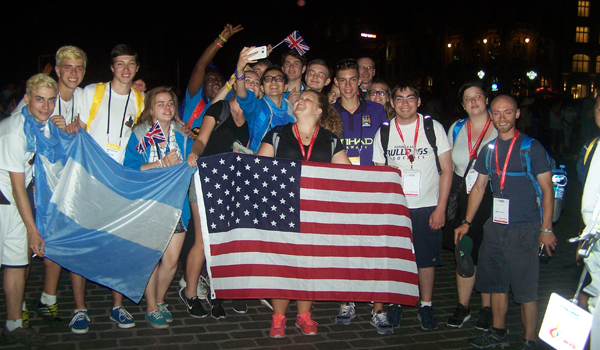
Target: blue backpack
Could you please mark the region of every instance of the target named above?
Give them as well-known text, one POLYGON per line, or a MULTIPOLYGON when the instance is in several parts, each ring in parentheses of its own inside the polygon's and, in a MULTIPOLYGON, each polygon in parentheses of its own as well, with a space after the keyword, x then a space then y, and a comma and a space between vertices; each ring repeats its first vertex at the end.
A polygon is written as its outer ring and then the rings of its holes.
MULTIPOLYGON (((542 202, 543 196, 540 185, 533 173, 531 163, 531 157, 530 153, 531 149, 531 145, 534 139, 526 135, 521 144, 520 151, 520 156, 523 172, 507 172, 506 176, 526 176, 533 184, 538 200, 538 204, 540 211, 540 223, 543 219, 543 209, 541 204, 542 202)), ((562 205, 562 199, 564 195, 564 188, 567 183, 567 173, 563 164, 557 169, 555 160, 549 156, 548 152, 545 152, 552 171, 552 180, 555 193, 555 206, 558 204, 562 205), (559 199, 561 203, 557 203, 557 199, 559 199)), ((486 156, 486 165, 490 182, 490 187, 492 191, 494 190, 491 182, 493 171, 491 165, 492 159, 491 155, 493 147, 489 147, 486 156)), ((553 222, 557 221, 562 208, 559 208, 558 215, 556 208, 553 217, 553 222)), ((495 142, 496 138, 490 142, 490 145, 495 142)))

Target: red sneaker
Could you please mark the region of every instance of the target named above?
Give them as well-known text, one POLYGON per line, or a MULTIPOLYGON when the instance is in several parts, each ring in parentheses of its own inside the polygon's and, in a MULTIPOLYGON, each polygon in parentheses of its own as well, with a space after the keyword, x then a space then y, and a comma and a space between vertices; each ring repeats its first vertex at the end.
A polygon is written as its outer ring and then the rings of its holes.
POLYGON ((273 314, 272 319, 272 323, 271 328, 269 334, 272 338, 284 338, 285 336, 286 318, 283 314, 273 314))
POLYGON ((303 334, 306 335, 316 335, 317 333, 317 322, 314 321, 311 317, 311 313, 309 312, 303 312, 302 315, 297 315, 296 323, 296 327, 300 328, 303 334))

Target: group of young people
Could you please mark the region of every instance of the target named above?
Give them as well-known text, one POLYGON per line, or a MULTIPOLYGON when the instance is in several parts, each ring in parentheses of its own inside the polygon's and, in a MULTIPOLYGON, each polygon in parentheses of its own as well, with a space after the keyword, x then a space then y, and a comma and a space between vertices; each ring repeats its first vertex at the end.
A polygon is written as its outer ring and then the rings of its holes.
MULTIPOLYGON (((31 183, 36 138, 49 138, 48 121, 69 134, 85 130, 119 164, 143 171, 171 166, 184 161, 194 168, 198 158, 235 150, 264 156, 342 164, 392 166, 400 169, 411 218, 420 293, 419 321, 424 331, 438 328, 433 309, 435 267, 441 265, 442 227, 456 235, 455 244, 467 235, 473 242, 472 255, 479 272, 467 279, 457 273, 458 305, 447 325, 460 328, 470 318, 469 299, 474 288, 482 294, 482 307, 477 327, 487 332, 469 342, 477 348, 508 344, 504 320, 508 303, 508 289, 511 285, 517 302, 521 302, 525 330, 524 348, 534 345, 537 314, 537 252, 541 242, 549 252, 557 244, 551 228, 552 187, 542 147, 536 140, 531 146, 535 173, 544 194, 542 205, 544 215, 541 224, 534 191, 528 179, 505 175, 521 167, 518 150, 523 137, 514 127, 520 112, 514 99, 505 95, 497 96, 489 106, 485 88, 478 82, 464 84, 458 97, 469 117, 453 134, 454 124, 447 133, 441 124, 417 112, 421 104, 418 88, 410 81, 402 81, 391 90, 384 81, 375 79, 375 62, 370 57, 340 60, 332 71, 322 59, 308 60, 290 49, 282 55, 282 66, 272 65, 268 59, 254 60, 251 46, 241 49, 235 71, 226 82, 220 72, 209 66, 219 50, 243 27, 228 25, 204 51, 193 69, 181 109, 176 95, 169 87, 157 87, 144 94, 143 82, 133 82, 140 65, 137 54, 128 45, 117 45, 111 53, 112 81, 80 87, 88 59, 81 49, 65 45, 56 54, 57 81, 41 73, 28 79, 25 99, 10 117, 0 123, 0 190, 5 200, 0 205, 0 261, 3 266, 8 320, 1 333, 4 341, 43 345, 46 340, 27 325, 28 310, 23 300, 30 251, 44 258, 44 241, 37 229, 27 188, 31 183), (446 208, 451 186, 460 186, 461 224, 457 229, 446 222, 446 208), (138 146, 146 134, 158 128, 165 134, 165 141, 140 151, 138 146), (495 145, 495 159, 484 156, 489 145, 495 145), (521 244, 521 249, 512 251, 513 244, 521 244), (528 270, 516 274, 524 265, 528 270)), ((195 186, 192 180, 180 221, 170 242, 150 278, 145 293, 147 308, 145 319, 155 328, 166 328, 173 319, 164 300, 180 260, 185 271, 178 293, 191 317, 226 317, 221 301, 211 299, 206 280, 201 274, 205 258, 195 186), (201 304, 203 299, 209 303, 210 312, 201 304)), ((45 258, 44 292, 31 306, 50 323, 58 323, 57 287, 61 266, 45 258)), ((401 321, 402 307, 374 300, 370 321, 379 334, 391 334, 401 321)), ((70 273, 76 307, 69 328, 76 334, 87 333, 90 321, 85 305, 85 277, 70 273)), ((305 335, 317 335, 317 325, 311 314, 312 300, 297 301, 296 325, 305 335)), ((270 337, 285 337, 286 313, 290 300, 274 299, 270 337)), ((122 328, 135 327, 134 317, 123 308, 122 295, 113 290, 113 306, 109 317, 122 328)), ((350 324, 356 313, 354 302, 342 301, 335 323, 350 324)), ((242 313, 248 309, 244 301, 234 301, 234 311, 242 313)))

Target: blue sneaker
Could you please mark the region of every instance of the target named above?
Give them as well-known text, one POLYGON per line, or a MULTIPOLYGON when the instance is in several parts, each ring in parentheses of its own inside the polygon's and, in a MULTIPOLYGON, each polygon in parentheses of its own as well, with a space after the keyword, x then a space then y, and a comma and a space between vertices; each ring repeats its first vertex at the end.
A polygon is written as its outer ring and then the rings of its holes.
POLYGON ((168 323, 163 316, 160 310, 158 309, 157 309, 145 314, 145 318, 150 324, 152 326, 156 328, 166 328, 168 327, 168 323))
POLYGON ((112 309, 110 315, 110 320, 111 320, 118 323, 119 328, 131 328, 135 327, 135 322, 132 316, 121 306, 114 309, 112 309))
POLYGON ((169 323, 173 321, 173 317, 169 310, 167 308, 168 304, 167 306, 165 303, 157 303, 158 309, 161 313, 164 319, 169 323))
POLYGON ((69 326, 72 332, 76 334, 86 334, 89 330, 89 326, 88 326, 91 321, 88 315, 87 310, 79 310, 74 313, 73 317, 70 322, 69 326))
POLYGON ((353 302, 349 302, 344 305, 343 303, 340 307, 340 308, 339 312, 335 319, 335 323, 338 324, 342 324, 346 325, 350 324, 352 319, 356 316, 356 312, 355 305, 353 302))
POLYGON ((375 313, 371 312, 371 316, 372 316, 370 324, 375 327, 376 327, 378 334, 382 335, 391 334, 393 333, 393 327, 388 320, 387 315, 380 310, 375 313))
POLYGON ((437 325, 434 314, 433 313, 433 308, 430 306, 424 306, 420 307, 419 312, 417 318, 418 320, 421 324, 421 328, 424 330, 434 330, 438 328, 437 325))
POLYGON ((388 320, 393 327, 395 328, 399 328, 401 320, 402 320, 402 314, 403 310, 401 305, 395 304, 390 304, 388 307, 387 316, 388 320))

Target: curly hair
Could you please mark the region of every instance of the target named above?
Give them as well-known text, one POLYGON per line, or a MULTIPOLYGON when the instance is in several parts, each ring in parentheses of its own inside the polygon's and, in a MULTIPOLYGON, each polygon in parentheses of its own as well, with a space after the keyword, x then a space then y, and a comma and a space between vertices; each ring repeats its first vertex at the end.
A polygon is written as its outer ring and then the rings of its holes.
POLYGON ((322 112, 318 121, 317 124, 321 127, 331 132, 337 136, 341 135, 343 131, 343 122, 340 115, 338 113, 329 102, 327 96, 320 92, 312 90, 306 90, 305 93, 307 92, 314 93, 317 98, 317 102, 318 108, 321 108, 322 112))
POLYGON ((171 94, 175 106, 176 106, 175 110, 174 119, 178 117, 178 100, 177 96, 174 92, 171 87, 164 86, 160 86, 153 89, 146 93, 144 101, 144 108, 139 117, 133 128, 146 124, 149 128, 154 124, 152 112, 154 104, 156 99, 156 95, 160 93, 167 93, 171 94))

